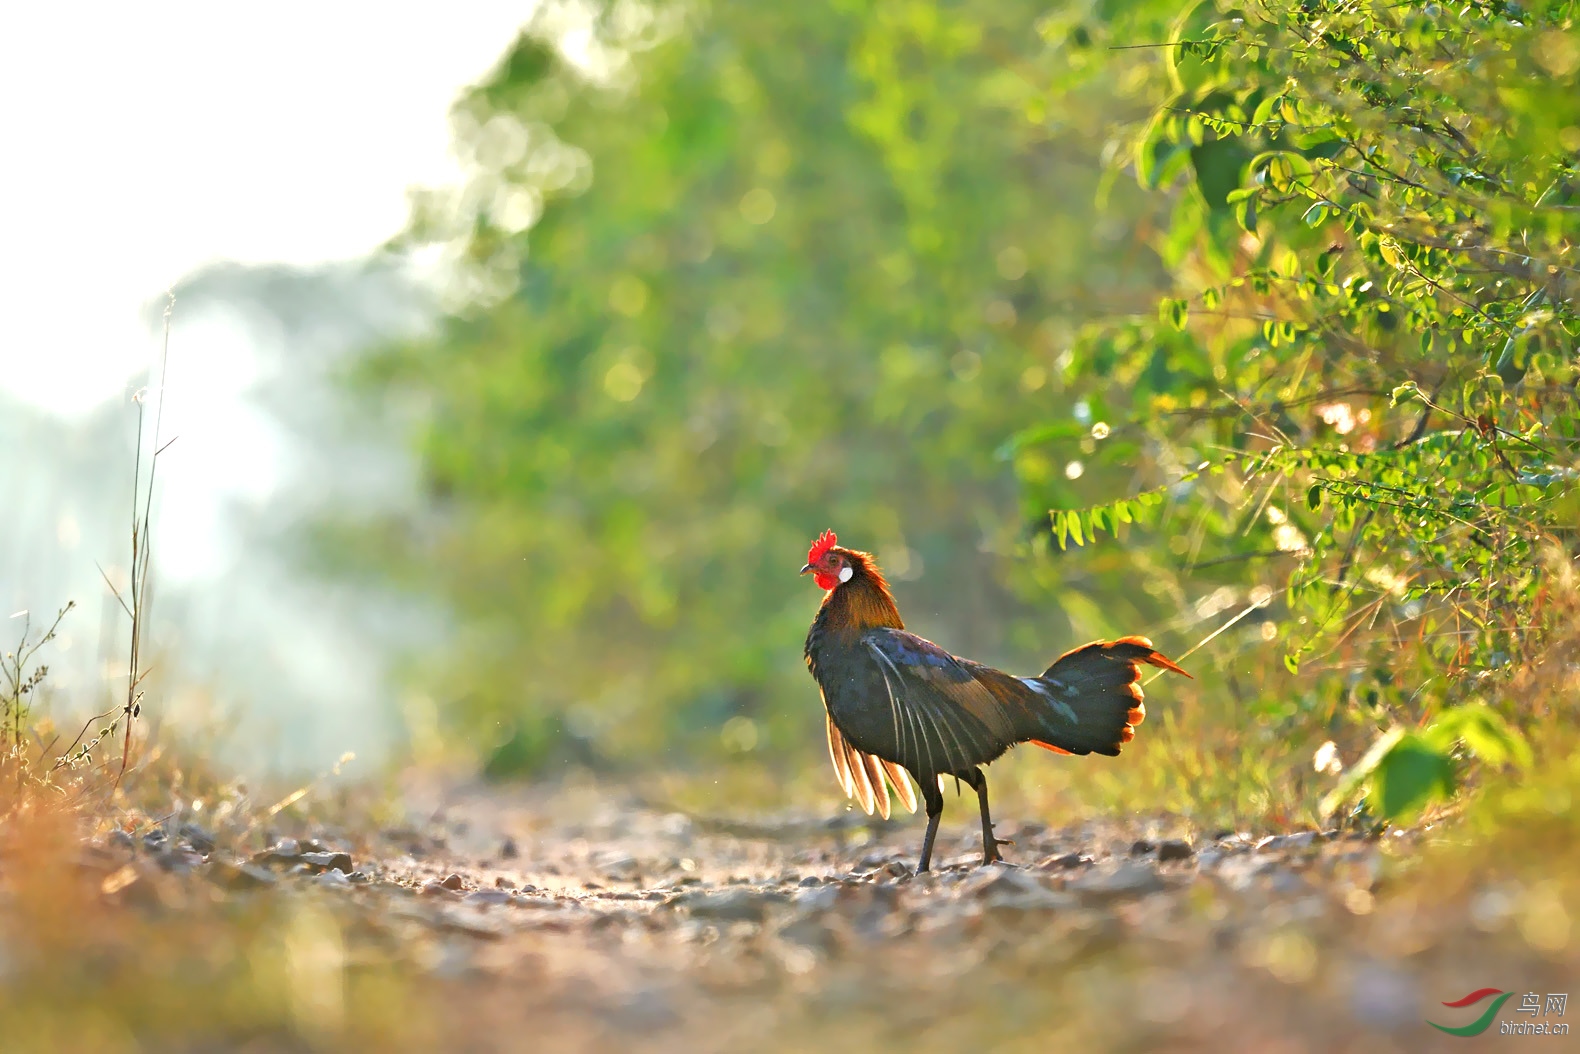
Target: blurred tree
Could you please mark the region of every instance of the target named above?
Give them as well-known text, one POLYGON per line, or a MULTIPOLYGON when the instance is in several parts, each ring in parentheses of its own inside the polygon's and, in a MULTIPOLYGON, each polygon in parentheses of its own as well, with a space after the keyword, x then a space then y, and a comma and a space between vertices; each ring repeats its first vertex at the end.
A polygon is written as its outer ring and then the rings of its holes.
POLYGON ((576 8, 550 4, 454 114, 458 148, 471 174, 464 186, 420 196, 403 246, 441 245, 454 266, 453 310, 435 337, 384 349, 361 372, 370 390, 418 392, 425 405, 419 451, 436 515, 345 526, 341 555, 442 594, 462 619, 462 647, 431 672, 432 691, 450 716, 494 745, 496 771, 531 766, 567 731, 604 755, 633 757, 731 726, 726 748, 816 746, 817 699, 801 665, 800 643, 818 597, 794 572, 810 537, 832 525, 848 544, 877 550, 917 627, 983 659, 1028 666, 1137 612, 1128 592, 1085 583, 1105 604, 1050 595, 1058 576, 1026 562, 1028 533, 1045 533, 1047 502, 1121 490, 1125 476, 1097 482, 1034 451, 996 458, 1005 438, 1039 420, 1069 417, 1074 399, 1062 387, 1072 338, 1087 319, 1151 311, 1164 274, 1134 225, 1101 220, 1092 205, 1102 191, 1136 214, 1145 197, 1133 184, 1101 184, 1118 128, 1148 113, 1150 54, 1105 53, 1102 9, 1029 2, 641 5, 621 0, 578 22, 576 8), (1035 499, 1021 503, 1016 473, 1035 499))

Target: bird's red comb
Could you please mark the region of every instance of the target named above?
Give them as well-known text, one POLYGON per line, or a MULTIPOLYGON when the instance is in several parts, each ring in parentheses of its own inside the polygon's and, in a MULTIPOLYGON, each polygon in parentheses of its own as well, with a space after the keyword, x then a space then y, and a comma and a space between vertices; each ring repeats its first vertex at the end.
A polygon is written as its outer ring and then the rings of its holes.
POLYGON ((807 564, 816 564, 821 558, 826 553, 837 544, 837 538, 833 530, 827 530, 813 542, 809 551, 807 560, 807 564))

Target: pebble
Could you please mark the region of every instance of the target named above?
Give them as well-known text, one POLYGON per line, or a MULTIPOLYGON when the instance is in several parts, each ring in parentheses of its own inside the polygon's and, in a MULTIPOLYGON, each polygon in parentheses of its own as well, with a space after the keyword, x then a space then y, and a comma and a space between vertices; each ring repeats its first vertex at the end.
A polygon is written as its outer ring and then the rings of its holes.
POLYGON ((1100 900, 1138 897, 1165 889, 1165 884, 1154 868, 1138 862, 1126 862, 1115 868, 1093 869, 1071 880, 1067 888, 1087 899, 1100 900))
POLYGON ((1038 867, 1048 869, 1071 869, 1092 864, 1093 857, 1077 852, 1071 852, 1061 855, 1048 857, 1039 862, 1038 867))
POLYGON ((1078 900, 1068 894, 1049 889, 1033 872, 1007 867, 983 868, 989 875, 987 880, 971 883, 964 891, 982 902, 985 908, 996 911, 1027 911, 1065 909, 1076 906, 1078 900))
POLYGON ((215 850, 215 842, 212 835, 205 828, 193 823, 183 823, 179 829, 179 835, 191 849, 206 856, 215 850))
POLYGON ((286 866, 297 863, 301 859, 302 851, 300 845, 294 838, 284 838, 275 843, 267 849, 251 857, 251 863, 264 866, 286 866))
POLYGON ((693 918, 723 921, 761 921, 772 906, 786 902, 782 894, 743 888, 733 888, 721 891, 696 890, 680 894, 669 901, 669 906, 687 909, 693 918))
POLYGON ((207 873, 209 878, 218 884, 230 889, 239 890, 265 888, 276 885, 277 879, 274 873, 264 868, 250 863, 227 859, 211 861, 207 873))
POLYGON ((464 897, 465 902, 482 906, 489 906, 509 903, 513 900, 512 893, 506 890, 497 888, 484 888, 471 892, 464 897))
POLYGON ((1289 834, 1266 836, 1256 843, 1254 848, 1258 851, 1294 850, 1310 848, 1324 840, 1324 835, 1317 831, 1305 831, 1289 834))
POLYGON ((348 874, 354 869, 351 856, 344 852, 329 852, 310 852, 302 854, 301 860, 317 870, 339 872, 348 874))

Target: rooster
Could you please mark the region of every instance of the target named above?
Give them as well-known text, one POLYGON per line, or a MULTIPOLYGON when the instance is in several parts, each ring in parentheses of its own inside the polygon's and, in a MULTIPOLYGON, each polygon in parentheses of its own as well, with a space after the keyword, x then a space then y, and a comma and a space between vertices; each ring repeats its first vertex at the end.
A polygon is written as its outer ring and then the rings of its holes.
POLYGON ((986 775, 979 766, 992 762, 1018 743, 1029 743, 1060 754, 1117 756, 1145 716, 1139 666, 1143 663, 1191 676, 1139 635, 1090 643, 1060 656, 1041 676, 1020 678, 953 655, 929 641, 907 632, 886 582, 872 555, 838 546, 835 533, 827 531, 813 543, 802 571, 827 592, 806 639, 805 660, 826 705, 828 747, 840 786, 870 814, 890 815, 889 787, 910 812, 917 808, 907 771, 920 787, 928 819, 917 871, 928 871, 943 807, 942 778, 953 777, 976 790, 980 803, 984 865, 1001 860, 990 814, 986 775))

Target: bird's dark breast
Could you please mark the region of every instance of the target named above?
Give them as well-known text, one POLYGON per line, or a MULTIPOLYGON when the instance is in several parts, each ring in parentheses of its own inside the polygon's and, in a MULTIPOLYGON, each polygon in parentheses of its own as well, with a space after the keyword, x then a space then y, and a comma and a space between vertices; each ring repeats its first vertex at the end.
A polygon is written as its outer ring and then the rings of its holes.
POLYGON ((822 650, 813 670, 823 694, 824 701, 835 724, 853 746, 867 753, 911 767, 902 745, 895 733, 896 727, 881 669, 861 648, 830 647, 822 650))

